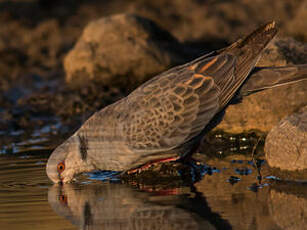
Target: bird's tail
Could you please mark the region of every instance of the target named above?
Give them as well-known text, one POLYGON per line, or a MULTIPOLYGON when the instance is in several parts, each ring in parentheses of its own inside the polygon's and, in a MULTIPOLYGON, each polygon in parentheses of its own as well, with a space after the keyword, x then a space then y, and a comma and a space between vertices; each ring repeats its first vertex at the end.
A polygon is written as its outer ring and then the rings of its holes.
POLYGON ((239 94, 241 96, 245 96, 259 91, 276 87, 289 84, 294 83, 305 80, 307 81, 307 64, 303 64, 299 65, 290 66, 276 67, 265 67, 261 68, 259 67, 255 68, 253 72, 249 78, 240 89, 239 94))
POLYGON ((236 62, 234 72, 234 79, 233 84, 229 84, 223 91, 220 100, 220 105, 224 106, 227 104, 234 94, 240 87, 246 79, 251 71, 259 60, 262 50, 265 49, 268 44, 273 38, 277 34, 277 29, 274 21, 261 26, 245 38, 239 40, 228 47, 218 51, 220 53, 230 54, 236 57, 236 62))

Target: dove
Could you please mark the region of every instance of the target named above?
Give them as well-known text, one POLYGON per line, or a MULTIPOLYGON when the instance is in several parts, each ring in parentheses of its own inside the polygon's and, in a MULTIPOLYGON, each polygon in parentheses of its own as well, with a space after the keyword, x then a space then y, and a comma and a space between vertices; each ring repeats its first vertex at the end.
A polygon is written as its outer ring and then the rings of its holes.
MULTIPOLYGON (((227 105, 245 81, 261 56, 262 52, 277 33, 275 22, 270 22, 260 27, 243 39, 240 39, 228 47, 209 53, 190 62, 173 68, 156 76, 144 83, 126 97, 110 105, 95 113, 70 137, 53 151, 47 162, 46 171, 49 178, 55 183, 64 183, 71 182, 76 175, 85 172, 96 170, 107 170, 128 172, 141 167, 152 162, 160 162, 181 159, 191 155, 197 149, 201 139, 205 134, 205 128, 215 115, 224 110, 227 105)), ((271 87, 267 85, 257 82, 257 91, 271 87)), ((263 70, 265 77, 270 76, 269 70, 263 70)), ((277 69, 280 73, 287 72, 287 69, 277 69)), ((282 80, 277 82, 273 80, 271 83, 284 84, 282 80)), ((246 89, 247 95, 251 87, 246 89)), ((289 80, 291 74, 287 74, 289 80)))

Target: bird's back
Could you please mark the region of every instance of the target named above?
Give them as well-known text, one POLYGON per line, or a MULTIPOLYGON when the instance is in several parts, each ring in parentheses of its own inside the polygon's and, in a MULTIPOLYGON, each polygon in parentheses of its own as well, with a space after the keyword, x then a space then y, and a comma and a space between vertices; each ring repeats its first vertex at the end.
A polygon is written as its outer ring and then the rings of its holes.
MULTIPOLYGON (((259 59, 261 53, 277 32, 274 21, 259 28, 244 39, 238 41, 226 48, 201 57, 187 64, 173 68, 153 78, 142 85, 125 98, 95 114, 91 119, 94 127, 99 128, 95 119, 102 121, 105 130, 109 129, 113 132, 117 145, 121 145, 127 152, 127 159, 131 159, 131 164, 135 165, 166 156, 169 153, 183 155, 187 153, 186 147, 192 147, 194 139, 198 137, 214 115, 224 108, 245 80, 259 59), (105 117, 106 113, 112 118, 110 122, 104 122, 99 117, 105 117), (134 154, 134 157, 128 157, 129 154, 134 154)), ((85 129, 91 130, 90 121, 85 129)), ((116 154, 113 150, 108 154, 116 154)))

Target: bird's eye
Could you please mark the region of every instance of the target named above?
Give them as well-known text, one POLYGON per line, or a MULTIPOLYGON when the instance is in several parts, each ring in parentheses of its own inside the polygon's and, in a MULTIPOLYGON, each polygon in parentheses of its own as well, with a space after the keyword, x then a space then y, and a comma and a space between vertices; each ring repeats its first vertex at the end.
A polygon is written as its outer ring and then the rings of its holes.
POLYGON ((59 201, 63 204, 67 205, 68 201, 67 203, 67 196, 65 195, 60 195, 59 197, 59 201))
POLYGON ((60 162, 57 166, 57 169, 58 173, 61 173, 65 170, 65 166, 64 162, 60 162))

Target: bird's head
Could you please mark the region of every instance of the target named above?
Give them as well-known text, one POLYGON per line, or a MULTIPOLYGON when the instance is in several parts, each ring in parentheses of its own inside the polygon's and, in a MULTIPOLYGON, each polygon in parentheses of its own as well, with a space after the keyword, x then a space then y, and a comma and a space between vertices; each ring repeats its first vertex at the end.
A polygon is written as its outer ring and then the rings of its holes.
POLYGON ((80 172, 84 165, 81 157, 79 152, 80 152, 79 148, 80 144, 78 138, 73 136, 66 141, 55 149, 50 156, 47 163, 46 170, 48 177, 55 183, 66 183, 71 182, 75 175, 80 172))

